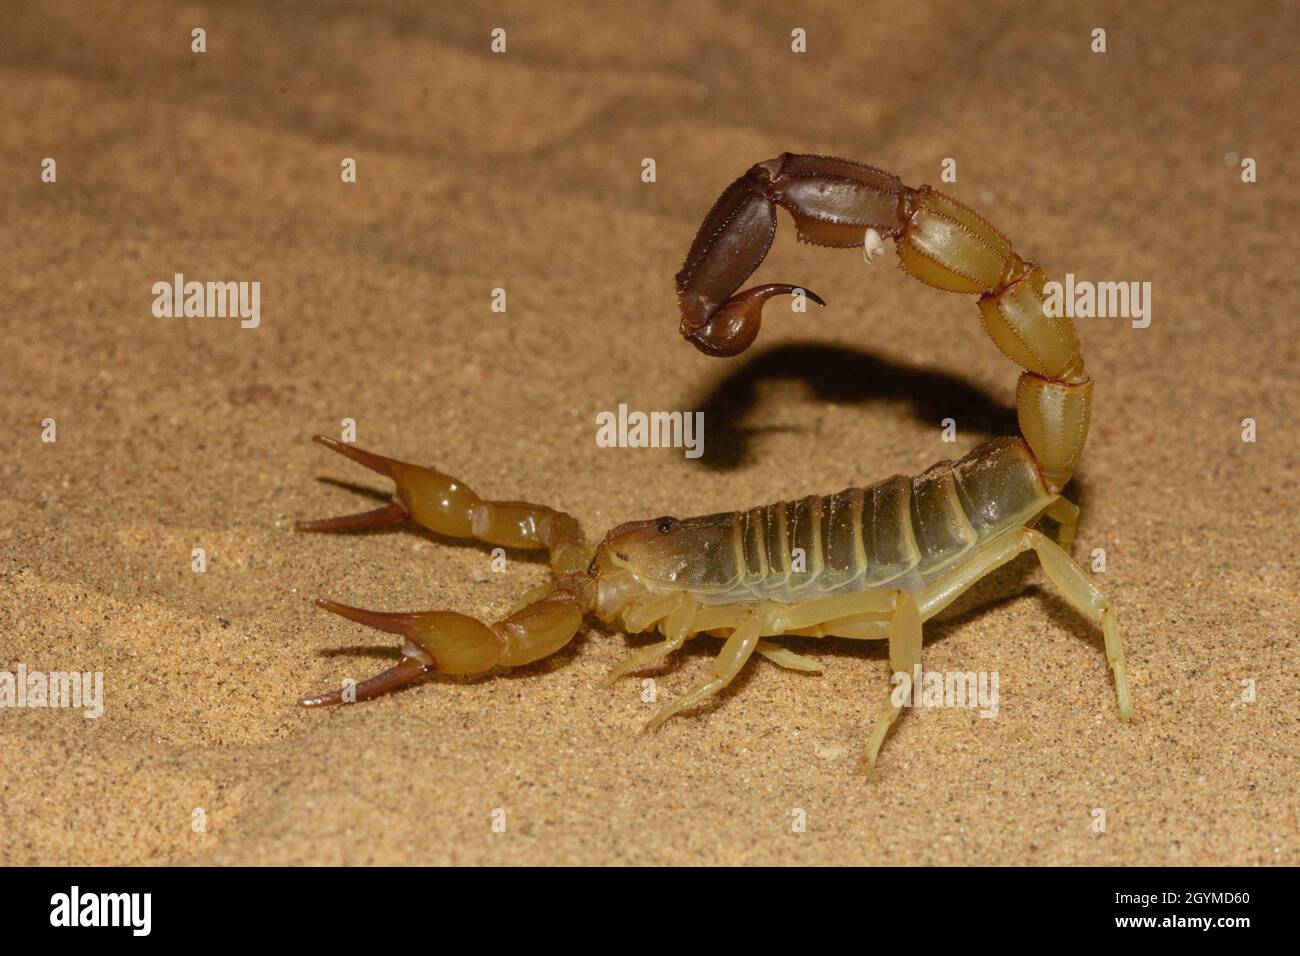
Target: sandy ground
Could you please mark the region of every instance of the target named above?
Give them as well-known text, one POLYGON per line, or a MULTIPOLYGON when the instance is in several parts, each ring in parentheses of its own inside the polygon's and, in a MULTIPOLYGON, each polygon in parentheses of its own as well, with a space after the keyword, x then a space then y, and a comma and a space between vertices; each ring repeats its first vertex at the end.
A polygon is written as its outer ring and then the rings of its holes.
MULTIPOLYGON (((71 709, 0 709, 0 861, 7 863, 755 863, 1297 864, 1297 382, 1296 8, 1289 4, 1065 4, 1019 8, 903 1, 869 6, 698 3, 610 6, 480 3, 4 3, 0 18, 0 281, 5 329, 0 514, 0 669, 102 671, 103 717, 71 709), (1014 368, 983 335, 972 300, 927 289, 889 265, 796 244, 787 218, 759 279, 801 282, 831 303, 814 317, 772 308, 759 346, 734 361, 709 360, 679 340, 672 278, 704 212, 732 177, 783 150, 843 155, 937 184, 943 158, 957 159, 955 194, 977 206, 1055 277, 1152 282, 1152 321, 1078 320, 1097 395, 1094 427, 1072 494, 1084 508, 1076 554, 1106 550, 1102 585, 1121 609, 1137 715, 1120 723, 1098 635, 1023 557, 926 633, 929 668, 999 672, 1000 716, 931 708, 903 717, 870 784, 859 759, 889 672, 879 645, 797 640, 827 671, 804 676, 756 659, 722 700, 645 737, 636 731, 651 710, 636 679, 602 690, 604 671, 645 639, 591 627, 551 660, 481 680, 436 680, 371 704, 308 713, 294 699, 389 665, 395 641, 314 609, 316 594, 381 609, 449 607, 492 620, 546 574, 523 554, 493 575, 486 551, 408 528, 334 538, 295 534, 292 521, 372 507, 385 483, 307 441, 354 418, 358 445, 441 467, 490 497, 526 497, 570 509, 594 535, 628 518, 717 511, 914 472, 1013 428, 1014 368), (705 410, 706 453, 596 447, 594 416, 623 402, 642 410, 705 410), (154 317, 153 283, 186 278, 261 282, 261 320, 154 317), (507 28, 507 53, 488 51, 492 28, 507 28), (1257 160, 1258 183, 1241 182, 1239 158, 1257 160), (340 182, 342 158, 358 160, 358 183, 340 182), (1090 52, 1090 30, 1107 29, 1107 53, 1090 52), (208 53, 190 52, 193 27, 206 28, 208 53), (957 444, 941 442, 940 420, 957 419, 957 444), (807 30, 808 53, 789 51, 794 27, 807 30), (57 183, 39 181, 44 157, 57 160, 57 183), (641 182, 642 158, 656 159, 657 182, 641 182), (507 313, 490 310, 496 287, 507 289, 507 313)), ((653 676, 661 703, 700 681, 719 642, 704 637, 653 676)))

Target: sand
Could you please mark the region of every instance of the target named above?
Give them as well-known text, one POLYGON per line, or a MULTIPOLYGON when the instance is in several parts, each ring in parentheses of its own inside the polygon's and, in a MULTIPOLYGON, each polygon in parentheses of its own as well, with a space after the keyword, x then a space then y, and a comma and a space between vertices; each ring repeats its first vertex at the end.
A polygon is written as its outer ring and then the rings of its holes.
MULTIPOLYGON (((102 672, 105 710, 0 709, 0 861, 9 864, 612 864, 1297 864, 1297 445, 1295 7, 1285 4, 881 4, 733 5, 380 4, 6 3, 0 13, 0 277, 5 317, 0 518, 0 670, 102 672), (296 535, 293 521, 373 507, 385 483, 308 441, 355 419, 358 445, 446 469, 489 497, 525 497, 571 510, 594 536, 625 519, 736 508, 914 472, 1014 428, 1014 368, 983 335, 972 300, 922 287, 890 264, 796 244, 788 218, 758 279, 804 283, 831 304, 806 316, 773 307, 756 348, 734 360, 707 359, 679 340, 672 277, 713 198, 751 164, 786 150, 847 156, 937 185, 945 156, 958 162, 952 192, 979 208, 1055 278, 1152 282, 1151 321, 1077 320, 1097 394, 1093 431, 1071 493, 1083 506, 1076 556, 1107 555, 1097 580, 1121 610, 1137 718, 1120 723, 1097 629, 1068 608, 1030 558, 1017 560, 926 633, 928 668, 999 672, 1000 715, 924 708, 902 718, 870 783, 859 758, 890 671, 882 647, 847 641, 794 641, 827 668, 814 677, 755 660, 718 703, 638 735, 651 710, 636 679, 602 690, 605 670, 647 639, 587 626, 566 650, 536 665, 478 680, 436 680, 367 705, 305 712, 295 698, 387 667, 396 642, 312 607, 316 594, 382 610, 447 607, 492 620, 546 572, 523 554, 494 574, 487 551, 406 527, 350 536, 296 535), (634 409, 706 411, 706 453, 596 446, 594 416, 623 402, 634 409), (260 326, 230 318, 156 318, 152 285, 174 277, 260 282, 260 326), (808 53, 789 51, 792 28, 807 30, 808 53), (1240 158, 1257 160, 1258 182, 1241 182, 1240 158), (207 53, 190 52, 193 27, 207 29, 207 53), (1090 52, 1093 28, 1107 29, 1107 53, 1090 52), (57 160, 57 183, 39 181, 44 157, 57 160), (344 157, 357 160, 357 183, 339 181, 344 157), (496 26, 507 28, 507 52, 488 50, 496 26)), ((719 642, 703 637, 653 676, 661 703, 702 680, 719 642)))

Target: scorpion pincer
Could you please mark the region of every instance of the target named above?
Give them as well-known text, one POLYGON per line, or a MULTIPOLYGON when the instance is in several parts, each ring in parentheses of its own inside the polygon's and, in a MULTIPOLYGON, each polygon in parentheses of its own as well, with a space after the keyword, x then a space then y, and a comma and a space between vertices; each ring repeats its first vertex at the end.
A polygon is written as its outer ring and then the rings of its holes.
MULTIPOLYGON (((1069 555, 1079 509, 1061 495, 1081 455, 1088 429, 1092 388, 1072 322, 1044 310, 1043 269, 1017 255, 1001 232, 963 203, 928 186, 912 189, 884 170, 841 159, 787 154, 754 166, 726 189, 707 215, 676 278, 683 336, 707 355, 736 356, 756 340, 764 301, 800 287, 772 283, 737 292, 771 248, 778 205, 790 212, 801 240, 829 247, 865 247, 869 257, 893 239, 902 269, 928 286, 977 296, 981 323, 998 348, 1022 369, 1016 395, 1021 436, 990 440, 957 461, 941 461, 913 478, 895 476, 870 486, 732 512, 680 519, 668 517, 622 524, 593 546, 569 514, 527 502, 485 500, 459 481, 432 469, 391 460, 318 435, 315 440, 395 481, 393 502, 370 513, 298 524, 300 531, 340 531, 383 526, 409 519, 441 534, 500 547, 547 550, 553 581, 526 597, 503 620, 488 624, 450 610, 381 614, 318 599, 319 607, 405 638, 399 664, 353 688, 358 701, 379 696, 429 673, 472 674, 530 663, 558 651, 574 637, 588 613, 630 632, 659 631, 664 640, 635 651, 609 674, 609 681, 662 660, 700 632, 726 638, 708 679, 662 709, 645 726, 651 728, 726 688, 755 652, 784 667, 819 672, 820 664, 773 641, 786 635, 887 641, 891 669, 911 675, 920 664, 923 624, 979 580, 1026 550, 1035 552, 1048 577, 1074 607, 1101 628, 1122 719, 1130 719, 1132 709, 1115 609, 1069 555), (1057 524, 1056 541, 1035 527, 1044 516, 1057 524)), ((870 768, 902 707, 887 693, 865 748, 870 768)), ((343 691, 303 699, 307 706, 339 703, 343 691)))

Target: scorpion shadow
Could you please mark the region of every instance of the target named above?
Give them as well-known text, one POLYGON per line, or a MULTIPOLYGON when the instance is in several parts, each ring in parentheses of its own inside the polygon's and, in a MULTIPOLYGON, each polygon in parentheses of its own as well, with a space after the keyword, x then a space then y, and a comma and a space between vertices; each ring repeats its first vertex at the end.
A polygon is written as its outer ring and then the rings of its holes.
POLYGON ((710 470, 732 471, 751 461, 750 444, 755 435, 778 430, 771 426, 748 426, 744 422, 759 402, 760 385, 770 381, 797 381, 806 386, 817 400, 844 405, 863 405, 884 401, 906 401, 915 417, 937 426, 943 418, 960 413, 961 428, 990 436, 1019 433, 1015 408, 1003 405, 972 384, 949 373, 891 363, 863 350, 811 342, 797 342, 778 346, 759 353, 716 382, 703 400, 690 406, 704 412, 709 438, 705 455, 691 461, 710 470))
MULTIPOLYGON (((760 402, 760 387, 769 381, 793 381, 803 383, 817 400, 836 404, 864 406, 874 402, 905 401, 916 419, 937 426, 944 417, 960 415, 962 432, 973 432, 986 440, 997 436, 1021 434, 1014 405, 1004 404, 961 377, 947 372, 892 363, 864 350, 813 342, 792 342, 758 353, 715 382, 702 401, 687 405, 705 413, 709 437, 705 454, 697 459, 683 459, 690 465, 718 471, 733 471, 752 461, 751 445, 755 436, 790 428, 783 426, 751 426, 744 423, 760 402)), ((1086 463, 1079 464, 1065 494, 1087 514, 1086 463)))

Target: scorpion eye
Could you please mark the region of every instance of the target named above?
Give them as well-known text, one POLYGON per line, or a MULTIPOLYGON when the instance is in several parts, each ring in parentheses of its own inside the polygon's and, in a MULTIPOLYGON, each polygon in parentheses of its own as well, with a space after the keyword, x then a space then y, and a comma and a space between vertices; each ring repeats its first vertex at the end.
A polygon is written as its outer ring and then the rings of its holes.
POLYGON ((663 517, 657 520, 656 525, 657 530, 662 534, 667 534, 671 532, 676 524, 676 520, 671 517, 663 517))

